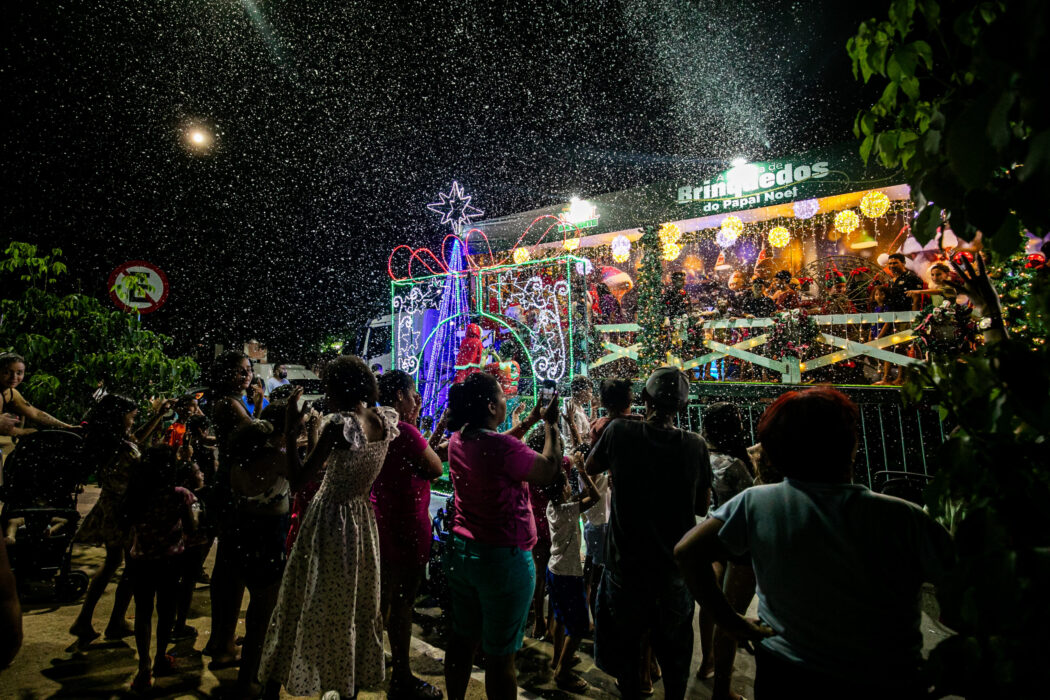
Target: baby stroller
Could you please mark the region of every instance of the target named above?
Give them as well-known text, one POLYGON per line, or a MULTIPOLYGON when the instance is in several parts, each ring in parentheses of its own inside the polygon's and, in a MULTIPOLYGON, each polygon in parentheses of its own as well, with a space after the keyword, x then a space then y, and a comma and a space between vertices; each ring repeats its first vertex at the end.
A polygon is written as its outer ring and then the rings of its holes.
POLYGON ((80 516, 77 510, 77 496, 81 491, 85 476, 81 458, 81 438, 72 432, 60 431, 41 431, 22 438, 4 466, 4 483, 0 490, 2 535, 8 538, 8 551, 12 568, 20 587, 27 581, 51 583, 57 599, 67 602, 75 601, 87 589, 88 577, 84 571, 71 571, 71 556, 73 539, 80 516))

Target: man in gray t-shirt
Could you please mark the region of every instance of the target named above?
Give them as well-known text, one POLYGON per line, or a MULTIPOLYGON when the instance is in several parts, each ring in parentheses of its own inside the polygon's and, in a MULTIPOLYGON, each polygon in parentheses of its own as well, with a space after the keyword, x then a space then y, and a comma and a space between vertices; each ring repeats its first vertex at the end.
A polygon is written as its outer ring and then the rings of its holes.
POLYGON ((812 698, 845 697, 860 699, 921 697, 924 691, 919 673, 921 643, 919 597, 923 582, 938 583, 953 562, 953 547, 947 531, 916 505, 849 483, 857 448, 858 408, 837 390, 822 388, 784 394, 767 409, 758 424, 758 438, 771 464, 787 478, 781 483, 751 487, 723 504, 679 542, 674 554, 697 600, 727 632, 744 641, 757 642, 755 694, 761 698, 793 697, 797 690, 812 698), (749 555, 756 575, 760 623, 739 617, 730 607, 712 575, 711 561, 749 555))

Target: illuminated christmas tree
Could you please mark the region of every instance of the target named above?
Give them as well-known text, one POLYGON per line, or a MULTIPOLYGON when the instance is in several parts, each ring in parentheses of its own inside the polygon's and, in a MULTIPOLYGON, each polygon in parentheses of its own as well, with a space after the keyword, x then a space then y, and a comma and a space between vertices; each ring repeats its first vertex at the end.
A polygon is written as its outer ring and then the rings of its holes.
POLYGON ((1036 313, 1030 304, 1037 282, 1045 283, 1046 273, 1041 261, 1033 261, 1022 250, 992 269, 990 273, 999 293, 1004 315, 1004 320, 1010 333, 1021 338, 1039 339, 1044 342, 1050 331, 1041 315, 1036 313))
POLYGON ((642 265, 638 275, 639 300, 637 321, 640 327, 639 373, 644 380, 654 369, 666 363, 666 331, 664 327, 665 313, 662 302, 663 293, 661 259, 661 249, 656 226, 646 226, 643 230, 643 235, 639 242, 643 250, 642 265))

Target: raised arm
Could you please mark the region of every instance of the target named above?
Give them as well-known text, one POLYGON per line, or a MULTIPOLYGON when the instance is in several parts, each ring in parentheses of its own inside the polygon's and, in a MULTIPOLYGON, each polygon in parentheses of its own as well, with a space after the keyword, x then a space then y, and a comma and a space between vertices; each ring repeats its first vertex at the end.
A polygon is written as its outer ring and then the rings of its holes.
POLYGON ((969 261, 963 258, 961 265, 953 260, 949 261, 962 282, 958 283, 949 280, 946 283, 969 297, 978 316, 989 320, 990 324, 983 332, 986 342, 995 343, 1008 338, 1009 336, 1004 324, 1000 297, 988 275, 982 257, 978 254, 976 271, 969 261))
POLYGON ((551 483, 560 468, 563 451, 563 443, 557 427, 558 413, 558 395, 555 393, 543 414, 545 425, 545 440, 543 453, 536 457, 530 471, 525 477, 525 481, 539 485, 545 485, 551 483))
MULTIPOLYGON (((12 390, 9 402, 10 410, 46 427, 65 429, 71 429, 75 426, 60 421, 49 414, 29 404, 17 390, 12 390)), ((33 428, 25 428, 13 425, 8 432, 0 434, 16 435, 23 435, 35 432, 33 428)))
MULTIPOLYGON (((577 471, 580 480, 584 488, 584 493, 581 495, 579 503, 581 512, 586 511, 599 502, 600 496, 596 486, 591 476, 584 470, 578 468, 583 465, 579 463, 577 471)), ((578 456, 576 462, 580 462, 578 456)))
POLYGON ((145 443, 157 428, 162 420, 171 410, 175 403, 175 399, 167 399, 158 404, 154 413, 147 422, 135 434, 135 439, 137 443, 141 444, 145 443))
POLYGON ((515 424, 508 430, 504 433, 522 440, 530 429, 541 420, 541 405, 538 400, 525 419, 519 423, 515 424))
POLYGON ((447 461, 448 457, 448 442, 445 438, 445 434, 448 420, 448 411, 447 407, 438 420, 428 441, 430 447, 442 462, 447 461))
POLYGON ((288 480, 293 490, 297 490, 313 478, 327 459, 333 448, 342 437, 342 425, 335 422, 329 422, 322 431, 315 447, 310 451, 305 462, 301 462, 298 451, 294 446, 302 425, 303 410, 298 404, 303 392, 302 387, 296 387, 289 398, 285 416, 286 453, 288 480))
POLYGON ((575 410, 575 402, 570 398, 566 407, 566 411, 564 415, 565 421, 569 429, 571 444, 572 447, 576 447, 583 443, 580 436, 573 417, 575 410))

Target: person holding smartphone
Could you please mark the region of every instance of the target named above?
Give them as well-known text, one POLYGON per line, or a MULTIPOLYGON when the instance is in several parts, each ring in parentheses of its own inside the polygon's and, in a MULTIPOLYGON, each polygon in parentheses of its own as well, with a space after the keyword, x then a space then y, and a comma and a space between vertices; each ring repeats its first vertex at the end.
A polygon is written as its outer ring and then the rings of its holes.
POLYGON ((516 698, 517 686, 514 658, 523 641, 528 613, 534 590, 535 570, 531 552, 538 537, 527 484, 549 485, 561 467, 563 449, 558 428, 558 401, 555 393, 543 413, 545 440, 542 454, 532 451, 520 438, 540 418, 540 411, 533 411, 526 420, 506 433, 495 432, 506 416, 506 398, 496 377, 477 372, 449 390, 449 428, 453 431, 448 448, 450 473, 455 491, 454 513, 446 569, 451 595, 453 637, 446 656, 445 674, 448 696, 453 700, 464 699, 475 654, 479 643, 487 657, 485 685, 487 698, 516 698))

